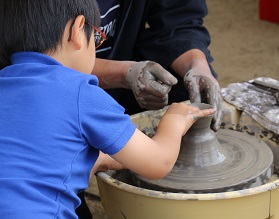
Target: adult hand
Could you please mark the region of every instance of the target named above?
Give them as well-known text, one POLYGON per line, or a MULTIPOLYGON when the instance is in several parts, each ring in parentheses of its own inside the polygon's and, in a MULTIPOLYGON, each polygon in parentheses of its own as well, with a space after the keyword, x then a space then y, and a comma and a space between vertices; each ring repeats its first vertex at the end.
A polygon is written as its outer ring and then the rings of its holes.
POLYGON ((153 110, 160 109, 168 104, 168 94, 171 89, 171 87, 177 83, 177 79, 170 73, 157 63, 150 61, 144 61, 142 62, 138 62, 129 68, 126 76, 126 80, 128 83, 131 90, 132 90, 137 101, 142 108, 153 110))
POLYGON ((210 104, 216 109, 216 111, 212 121, 211 128, 215 131, 217 131, 221 125, 223 112, 222 109, 222 98, 219 85, 217 81, 212 75, 208 66, 198 60, 196 60, 189 71, 185 74, 184 79, 184 84, 186 88, 189 92, 190 97, 190 101, 198 103, 202 102, 210 104))

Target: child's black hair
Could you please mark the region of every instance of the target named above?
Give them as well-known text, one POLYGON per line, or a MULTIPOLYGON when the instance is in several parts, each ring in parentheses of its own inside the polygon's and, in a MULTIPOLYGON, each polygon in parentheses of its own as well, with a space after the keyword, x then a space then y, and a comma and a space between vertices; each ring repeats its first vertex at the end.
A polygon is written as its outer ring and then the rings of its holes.
MULTIPOLYGON (((98 27, 100 24, 100 15, 98 6, 95 0, 0 0, 0 69, 10 65, 10 57, 12 53, 20 51, 32 51, 39 52, 54 51, 61 42, 65 27, 67 23, 70 19, 73 19, 79 15, 84 15, 86 21, 98 27)), ((84 26, 88 43, 93 30, 88 24, 84 26)))

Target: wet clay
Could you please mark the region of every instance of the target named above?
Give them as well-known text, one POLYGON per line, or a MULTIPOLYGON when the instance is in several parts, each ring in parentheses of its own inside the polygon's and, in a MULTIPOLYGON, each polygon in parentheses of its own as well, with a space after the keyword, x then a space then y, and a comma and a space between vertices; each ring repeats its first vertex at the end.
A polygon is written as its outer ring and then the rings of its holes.
MULTIPOLYGON (((232 191, 244 189, 262 185, 269 180, 273 173, 273 154, 271 150, 266 144, 254 137, 240 132, 229 130, 219 130, 217 134, 209 128, 213 116, 208 116, 201 118, 196 122, 182 139, 181 144, 181 149, 176 164, 170 173, 164 178, 160 180, 149 180, 132 173, 132 180, 135 185, 144 188, 155 190, 170 192, 197 193, 206 193, 232 191)), ((199 108, 209 108, 212 106, 205 104, 198 104, 199 108)))

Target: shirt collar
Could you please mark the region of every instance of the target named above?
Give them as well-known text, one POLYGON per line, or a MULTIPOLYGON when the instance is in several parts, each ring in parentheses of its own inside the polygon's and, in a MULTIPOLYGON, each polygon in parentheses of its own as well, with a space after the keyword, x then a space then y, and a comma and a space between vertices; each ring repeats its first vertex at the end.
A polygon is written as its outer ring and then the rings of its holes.
POLYGON ((12 64, 30 63, 40 63, 48 65, 63 65, 51 57, 47 55, 41 53, 35 52, 17 52, 12 54, 11 59, 12 64))

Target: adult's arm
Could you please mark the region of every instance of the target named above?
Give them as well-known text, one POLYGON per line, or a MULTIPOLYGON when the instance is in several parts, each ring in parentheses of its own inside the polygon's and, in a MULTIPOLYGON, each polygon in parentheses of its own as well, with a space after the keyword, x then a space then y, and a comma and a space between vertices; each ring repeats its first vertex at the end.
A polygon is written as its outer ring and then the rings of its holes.
POLYGON ((203 19, 207 14, 207 8, 205 0, 176 0, 172 1, 162 0, 151 0, 150 9, 148 13, 148 23, 149 27, 142 32, 137 48, 144 57, 156 61, 165 67, 169 67, 175 71, 184 80, 184 84, 189 93, 191 102, 204 102, 212 104, 217 110, 213 119, 212 127, 216 132, 220 126, 222 115, 222 101, 219 84, 213 76, 217 76, 209 64, 213 60, 208 49, 210 42, 210 37, 208 31, 203 25, 203 19))
POLYGON ((96 58, 94 69, 93 68, 92 74, 96 75, 98 77, 99 81, 99 86, 105 89, 120 88, 124 88, 128 89, 129 87, 127 82, 125 79, 127 74, 128 68, 132 66, 132 65, 136 63, 132 61, 119 61, 104 59, 96 58))
POLYGON ((99 81, 99 86, 104 89, 119 88, 124 88, 132 90, 137 101, 142 108, 155 110, 156 109, 160 109, 168 104, 168 94, 171 89, 171 87, 177 83, 177 79, 170 73, 157 63, 149 61, 136 62, 130 61, 120 61, 101 59, 96 59, 95 66, 92 73, 98 77, 99 81))
POLYGON ((213 60, 208 49, 210 42, 210 36, 207 30, 203 25, 203 19, 208 13, 205 0, 151 0, 147 18, 149 28, 146 28, 139 36, 136 47, 140 54, 142 54, 145 59, 151 60, 159 63, 164 67, 170 67, 173 61, 186 52, 195 49, 202 51, 209 63, 213 60))

